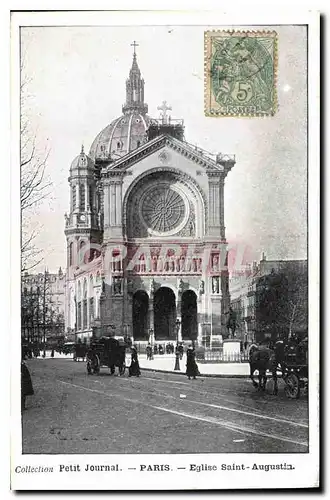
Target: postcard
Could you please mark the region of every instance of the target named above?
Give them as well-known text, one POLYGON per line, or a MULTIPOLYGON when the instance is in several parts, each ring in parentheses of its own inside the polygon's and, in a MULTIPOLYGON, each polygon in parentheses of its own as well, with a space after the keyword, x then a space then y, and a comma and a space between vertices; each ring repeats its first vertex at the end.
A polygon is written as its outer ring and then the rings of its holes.
POLYGON ((11 486, 13 490, 233 490, 319 487, 319 344, 318 291, 319 207, 319 14, 310 12, 244 11, 234 13, 217 11, 125 11, 16 11, 11 13, 12 130, 12 252, 17 266, 12 268, 11 445, 11 486))

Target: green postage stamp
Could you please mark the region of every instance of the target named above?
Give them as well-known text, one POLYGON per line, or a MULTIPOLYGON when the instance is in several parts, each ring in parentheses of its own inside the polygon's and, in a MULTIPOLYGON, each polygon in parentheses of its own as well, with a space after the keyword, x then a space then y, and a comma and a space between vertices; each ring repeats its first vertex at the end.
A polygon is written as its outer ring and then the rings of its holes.
POLYGON ((277 70, 277 34, 273 31, 215 31, 205 31, 205 50, 204 54, 205 70, 205 115, 214 117, 225 116, 244 116, 249 117, 274 115, 277 104, 276 82, 277 70))

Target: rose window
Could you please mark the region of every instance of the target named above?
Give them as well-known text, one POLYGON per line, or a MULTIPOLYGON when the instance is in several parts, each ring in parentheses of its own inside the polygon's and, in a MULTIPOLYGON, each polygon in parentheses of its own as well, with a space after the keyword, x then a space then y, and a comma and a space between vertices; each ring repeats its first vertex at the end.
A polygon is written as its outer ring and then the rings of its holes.
POLYGON ((146 193, 141 201, 141 214, 145 225, 152 231, 158 233, 165 233, 174 230, 183 223, 186 215, 186 204, 180 192, 173 186, 167 184, 154 186, 146 193))

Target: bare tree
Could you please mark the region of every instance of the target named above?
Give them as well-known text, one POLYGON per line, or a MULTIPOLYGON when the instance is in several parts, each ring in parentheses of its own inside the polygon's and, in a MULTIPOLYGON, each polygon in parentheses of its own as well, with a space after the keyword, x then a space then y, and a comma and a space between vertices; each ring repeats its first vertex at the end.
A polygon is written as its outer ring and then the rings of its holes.
POLYGON ((42 253, 35 245, 35 239, 38 233, 36 228, 33 229, 30 224, 30 218, 33 211, 44 199, 48 197, 51 191, 51 183, 46 177, 45 173, 49 154, 49 150, 40 151, 37 145, 37 135, 35 131, 31 129, 30 122, 28 116, 28 109, 27 102, 29 98, 27 87, 28 88, 29 79, 25 73, 23 60, 21 63, 21 75, 20 98, 21 110, 20 133, 21 148, 20 153, 21 185, 20 195, 22 224, 21 231, 21 272, 30 270, 37 266, 43 260, 42 253))

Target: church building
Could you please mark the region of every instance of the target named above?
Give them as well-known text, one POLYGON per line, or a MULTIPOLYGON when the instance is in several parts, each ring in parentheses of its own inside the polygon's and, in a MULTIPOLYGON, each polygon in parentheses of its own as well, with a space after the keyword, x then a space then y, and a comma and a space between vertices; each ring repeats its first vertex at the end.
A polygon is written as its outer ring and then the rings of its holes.
POLYGON ((226 244, 224 214, 224 185, 226 176, 235 164, 235 156, 221 154, 213 155, 185 141, 183 120, 172 119, 167 113, 171 108, 164 102, 159 108, 162 118, 155 119, 148 116, 148 106, 145 101, 145 84, 138 65, 134 42, 133 61, 126 84, 126 101, 122 108, 122 115, 115 119, 96 136, 87 154, 83 148, 71 164, 69 176, 70 194, 70 211, 65 216, 65 233, 67 246, 66 307, 65 314, 66 332, 75 332, 77 339, 89 339, 93 336, 112 335, 129 336, 134 343, 190 341, 206 344, 221 336, 226 337, 229 305, 228 273, 226 269, 226 244))

